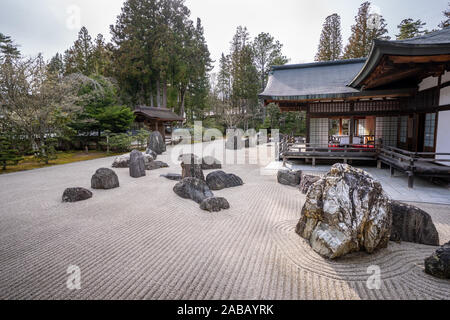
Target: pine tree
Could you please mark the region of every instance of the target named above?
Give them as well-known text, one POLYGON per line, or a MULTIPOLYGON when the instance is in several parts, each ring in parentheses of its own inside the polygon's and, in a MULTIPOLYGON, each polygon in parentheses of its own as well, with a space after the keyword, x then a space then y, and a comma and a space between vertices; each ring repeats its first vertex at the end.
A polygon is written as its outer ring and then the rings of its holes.
POLYGON ((57 75, 58 78, 61 78, 64 74, 64 64, 63 57, 61 54, 57 53, 50 61, 47 66, 49 72, 53 73, 53 74, 57 75))
POLYGON ((78 35, 78 39, 77 39, 72 47, 66 51, 64 56, 65 74, 80 73, 84 75, 89 76, 95 73, 93 62, 93 56, 94 46, 92 42, 92 38, 89 33, 86 27, 82 27, 78 35))
POLYGON ((282 65, 287 64, 288 60, 282 53, 282 49, 283 45, 278 41, 276 41, 274 37, 267 33, 260 33, 254 40, 252 45, 254 53, 254 59, 255 63, 258 73, 261 85, 260 90, 262 91, 265 89, 271 66, 274 65, 282 65))
POLYGON ((323 27, 319 45, 318 52, 315 58, 316 61, 332 61, 337 60, 341 57, 343 47, 342 43, 341 26, 341 19, 338 14, 334 14, 327 17, 323 27))
POLYGON ((420 36, 426 33, 426 30, 422 30, 426 23, 423 23, 420 19, 415 21, 413 19, 409 18, 410 19, 405 19, 398 25, 399 33, 397 36, 396 34, 397 40, 403 40, 413 38, 419 36, 420 36))
POLYGON ((388 31, 386 28, 387 25, 384 18, 380 15, 375 13, 372 15, 370 11, 371 7, 371 2, 364 2, 359 9, 358 14, 355 18, 355 25, 352 26, 352 34, 344 51, 343 59, 360 58, 367 57, 369 54, 372 46, 373 40, 378 39, 388 40, 391 38, 387 35, 388 31))
POLYGON ((17 45, 13 42, 10 36, 7 36, 2 33, 0 33, 0 63, 6 60, 14 59, 20 57, 20 52, 17 45))
MULTIPOLYGON (((449 27, 450 27, 450 9, 448 9, 443 12, 443 13, 445 17, 445 20, 440 23, 439 27, 442 29, 449 27)), ((450 2, 449 5, 450 7, 450 2)))
POLYGON ((0 134, 0 164, 2 168, 2 170, 6 170, 7 166, 10 165, 17 165, 19 161, 23 160, 24 159, 20 156, 18 151, 13 148, 12 143, 5 134, 0 134))

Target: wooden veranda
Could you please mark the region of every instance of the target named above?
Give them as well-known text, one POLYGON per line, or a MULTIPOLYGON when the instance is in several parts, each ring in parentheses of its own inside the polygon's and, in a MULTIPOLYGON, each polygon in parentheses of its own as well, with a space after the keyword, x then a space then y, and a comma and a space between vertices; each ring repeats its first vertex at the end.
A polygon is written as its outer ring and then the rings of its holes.
POLYGON ((288 160, 301 160, 310 161, 313 167, 317 165, 317 160, 343 161, 345 163, 349 163, 353 161, 368 161, 377 162, 378 169, 381 169, 383 163, 390 167, 391 176, 393 176, 396 170, 408 175, 408 187, 413 189, 415 177, 431 177, 450 178, 450 167, 443 164, 450 163, 450 153, 412 152, 393 147, 378 145, 354 145, 340 146, 318 145, 307 143, 299 142, 293 137, 284 137, 279 145, 279 155, 285 167, 288 160))

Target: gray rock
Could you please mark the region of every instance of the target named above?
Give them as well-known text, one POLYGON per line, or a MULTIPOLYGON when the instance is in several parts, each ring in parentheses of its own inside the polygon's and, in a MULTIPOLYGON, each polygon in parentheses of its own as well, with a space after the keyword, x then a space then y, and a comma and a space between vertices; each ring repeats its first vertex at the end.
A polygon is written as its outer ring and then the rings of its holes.
POLYGON ((391 241, 400 241, 409 242, 433 246, 439 246, 440 242, 439 235, 430 215, 424 211, 416 207, 396 201, 391 201, 391 208, 393 216, 393 219, 391 235, 391 241))
POLYGON ((142 153, 143 152, 141 152, 137 150, 133 150, 130 155, 130 169, 129 167, 130 172, 130 176, 134 178, 138 178, 146 176, 146 168, 145 159, 142 153))
POLYGON ((168 168, 169 166, 168 164, 161 161, 153 161, 145 165, 146 170, 156 170, 164 168, 168 168))
POLYGON ((176 181, 181 181, 182 179, 182 175, 178 174, 165 174, 160 176, 163 177, 169 180, 176 181))
POLYGON ((244 148, 245 146, 245 142, 240 132, 238 131, 237 131, 233 134, 229 134, 227 137, 226 145, 226 149, 231 150, 240 150, 244 148))
POLYGON ((178 161, 182 162, 180 163, 191 164, 202 164, 202 161, 197 155, 193 154, 183 154, 179 156, 178 161))
POLYGON ((296 231, 300 236, 309 241, 312 248, 321 255, 327 258, 333 259, 344 256, 353 252, 364 251, 371 253, 388 246, 391 232, 392 218, 390 199, 383 190, 381 184, 373 179, 372 176, 362 170, 354 168, 348 165, 336 164, 326 176, 312 186, 309 191, 302 212, 301 220, 297 226, 296 231))
POLYGON ((211 190, 221 190, 227 188, 231 188, 239 186, 241 186, 244 184, 241 178, 233 174, 228 174, 222 171, 216 171, 211 173, 207 175, 206 182, 207 184, 211 190))
POLYGON ((175 186, 173 190, 179 196, 185 199, 190 199, 200 204, 206 199, 214 197, 214 195, 204 181, 196 178, 189 177, 185 178, 177 184, 175 186))
POLYGON ((200 204, 200 208, 203 210, 211 212, 220 212, 221 210, 225 210, 230 208, 230 205, 228 201, 224 198, 213 197, 211 198, 206 199, 200 204))
POLYGON ((209 156, 207 156, 202 159, 202 169, 205 170, 215 170, 222 169, 222 165, 221 162, 213 157, 209 156))
POLYGON ((93 195, 92 192, 84 188, 69 188, 64 191, 62 199, 63 202, 68 202, 70 203, 82 201, 92 198, 93 195))
POLYGON ((160 155, 164 153, 166 150, 166 146, 164 137, 162 136, 160 132, 156 131, 155 131, 150 134, 149 143, 148 149, 153 150, 156 154, 160 155))
MULTIPOLYGON (((120 156, 115 159, 112 166, 114 168, 129 168, 130 164, 131 154, 127 154, 120 156)), ((143 154, 145 162, 145 164, 147 164, 155 160, 155 159, 152 155, 148 154, 143 154)))
POLYGON ((117 188, 120 186, 118 177, 116 173, 112 170, 107 168, 101 168, 96 171, 91 180, 91 187, 94 189, 102 189, 107 190, 117 188))
POLYGON ((186 155, 182 156, 182 161, 181 165, 182 169, 182 179, 190 177, 197 178, 203 181, 205 181, 204 173, 203 172, 202 167, 201 160, 196 157, 196 156, 192 154, 190 155, 186 155))
POLYGON ((286 185, 296 187, 300 186, 302 171, 296 171, 284 169, 278 171, 277 179, 279 184, 286 185))
POLYGON ((446 279, 450 279, 450 241, 448 243, 441 247, 430 257, 425 260, 425 272, 428 274, 433 276, 437 278, 446 279))
POLYGON ((147 148, 146 153, 146 154, 151 156, 154 159, 152 160, 157 160, 158 155, 156 155, 158 154, 149 148, 147 148))
POLYGON ((306 195, 308 192, 310 188, 314 183, 318 182, 321 178, 317 176, 316 176, 304 174, 301 175, 300 190, 301 192, 306 195))

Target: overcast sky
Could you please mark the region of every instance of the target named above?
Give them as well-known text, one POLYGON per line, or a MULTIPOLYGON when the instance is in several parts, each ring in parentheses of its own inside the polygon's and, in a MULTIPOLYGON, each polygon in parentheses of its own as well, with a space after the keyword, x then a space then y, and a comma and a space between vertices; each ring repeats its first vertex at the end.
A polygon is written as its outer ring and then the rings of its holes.
MULTIPOLYGON (((218 60, 222 52, 227 52, 237 25, 247 26, 252 37, 261 32, 268 32, 284 44, 284 54, 294 63, 308 62, 314 59, 324 19, 332 13, 338 13, 342 19, 342 30, 345 44, 350 34, 350 29, 362 0, 212 0, 187 0, 186 5, 191 9, 191 18, 200 17, 203 22, 207 41, 214 60, 218 60)), ((113 24, 122 7, 123 0, 1 0, 0 32, 11 36, 21 47, 21 51, 26 55, 35 55, 40 52, 48 59, 57 52, 63 53, 75 41, 80 25, 87 27, 92 36, 101 33, 109 40, 109 25, 113 24)), ((422 19, 430 30, 434 28, 443 20, 442 11, 448 7, 448 0, 372 0, 376 11, 382 14, 387 21, 390 35, 394 38, 400 21, 405 18, 422 19)))

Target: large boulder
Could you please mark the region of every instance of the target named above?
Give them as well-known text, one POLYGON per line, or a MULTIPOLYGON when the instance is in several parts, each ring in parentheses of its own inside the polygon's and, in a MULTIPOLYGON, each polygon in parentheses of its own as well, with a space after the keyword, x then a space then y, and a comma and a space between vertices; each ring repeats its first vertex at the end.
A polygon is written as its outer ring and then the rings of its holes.
MULTIPOLYGON (((131 156, 131 154, 126 154, 121 156, 120 156, 115 159, 112 165, 113 168, 129 168, 130 164, 131 156)), ((143 154, 145 164, 147 164, 155 160, 155 158, 150 154, 143 154)))
POLYGON ((439 246, 440 242, 439 235, 430 215, 424 211, 416 207, 396 201, 391 201, 391 207, 393 218, 391 237, 391 241, 400 241, 409 242, 433 246, 439 246))
POLYGON ((181 197, 185 199, 190 199, 200 204, 206 199, 214 197, 214 195, 204 181, 198 178, 188 177, 177 183, 173 189, 176 194, 181 197))
POLYGON ((425 260, 425 272, 428 274, 438 278, 445 279, 450 279, 450 241, 448 243, 441 247, 430 257, 425 260))
POLYGON ((309 190, 300 221, 297 226, 296 231, 300 236, 307 240, 315 251, 326 258, 333 259, 358 251, 364 251, 372 253, 379 249, 387 247, 390 239, 392 220, 392 215, 389 197, 384 192, 380 183, 374 180, 372 176, 362 170, 343 164, 335 164, 326 176, 312 186, 309 190))
POLYGON ((168 168, 169 166, 168 164, 161 161, 153 161, 145 165, 146 170, 158 170, 164 168, 168 168))
POLYGON ((205 170, 217 170, 222 169, 222 165, 221 162, 213 157, 209 156, 207 156, 202 159, 202 169, 205 170))
POLYGON ((311 186, 320 180, 321 178, 317 176, 302 174, 301 177, 300 187, 299 187, 301 192, 306 195, 308 192, 311 186))
POLYGON ((138 178, 146 176, 146 167, 144 155, 140 151, 136 150, 133 150, 130 155, 130 164, 129 166, 130 176, 134 178, 138 178))
POLYGON ((192 154, 190 155, 184 155, 181 157, 182 161, 181 165, 182 169, 182 179, 190 177, 197 178, 203 181, 205 181, 205 177, 203 172, 201 160, 196 156, 192 154))
POLYGON ((241 178, 233 174, 228 174, 222 171, 216 171, 211 173, 207 175, 206 182, 207 184, 211 190, 221 190, 227 188, 231 188, 239 186, 241 186, 244 184, 241 178))
POLYGON ((297 171, 285 169, 282 170, 279 170, 277 176, 278 183, 285 185, 296 187, 300 186, 302 171, 297 171))
POLYGON ((63 202, 67 202, 72 203, 86 200, 91 199, 93 195, 92 192, 84 188, 69 188, 64 191, 62 199, 63 202))
POLYGON ((91 185, 92 189, 102 189, 107 190, 117 188, 120 186, 118 177, 116 173, 112 170, 107 168, 101 168, 96 171, 91 180, 91 185))
POLYGON ((163 154, 166 150, 166 145, 164 137, 162 136, 160 132, 156 131, 155 131, 150 134, 148 149, 149 149, 153 151, 157 154, 159 155, 163 154))
POLYGON ((229 203, 225 198, 213 197, 212 198, 208 198, 202 201, 199 207, 203 210, 211 212, 220 212, 221 210, 225 210, 230 208, 230 204, 229 203))

